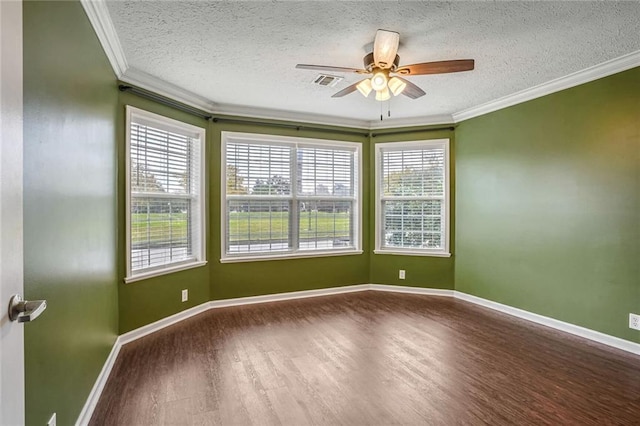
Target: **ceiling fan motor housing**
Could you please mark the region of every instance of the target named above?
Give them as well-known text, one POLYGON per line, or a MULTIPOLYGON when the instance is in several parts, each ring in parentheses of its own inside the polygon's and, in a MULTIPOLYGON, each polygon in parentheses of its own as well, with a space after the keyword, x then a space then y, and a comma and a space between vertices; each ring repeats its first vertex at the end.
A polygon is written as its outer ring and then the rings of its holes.
MULTIPOLYGON (((365 55, 363 59, 364 67, 367 71, 372 72, 372 71, 375 67, 373 52, 369 53, 369 54, 365 55)), ((392 71, 392 72, 396 70, 399 64, 400 57, 396 54, 393 65, 390 67, 390 71, 392 71)))

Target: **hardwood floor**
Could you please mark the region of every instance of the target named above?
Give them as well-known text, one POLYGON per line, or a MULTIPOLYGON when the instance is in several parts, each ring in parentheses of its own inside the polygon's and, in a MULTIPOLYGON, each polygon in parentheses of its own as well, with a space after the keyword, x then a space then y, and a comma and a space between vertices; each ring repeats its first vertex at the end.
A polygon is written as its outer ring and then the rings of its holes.
POLYGON ((367 291, 340 295, 211 310, 123 346, 92 418, 91 425, 143 425, 152 424, 207 425, 406 424, 451 425, 465 424, 640 425, 640 357, 450 298, 367 291))

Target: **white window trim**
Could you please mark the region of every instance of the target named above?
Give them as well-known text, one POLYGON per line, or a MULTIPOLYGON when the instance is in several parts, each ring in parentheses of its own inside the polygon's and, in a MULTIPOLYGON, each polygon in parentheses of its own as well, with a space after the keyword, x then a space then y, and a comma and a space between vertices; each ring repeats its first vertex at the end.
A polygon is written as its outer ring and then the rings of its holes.
POLYGON ((417 256, 440 257, 450 257, 450 224, 451 220, 450 201, 450 139, 434 139, 432 140, 426 140, 403 142, 388 142, 375 144, 375 170, 374 174, 375 186, 375 245, 374 254, 417 256), (445 214, 444 247, 438 250, 428 249, 420 249, 386 248, 382 247, 383 237, 383 222, 381 207, 381 184, 380 179, 382 175, 382 152, 385 148, 400 149, 416 149, 433 148, 436 147, 443 147, 445 152, 444 160, 445 164, 444 177, 444 196, 445 214))
POLYGON ((201 266, 206 265, 206 235, 205 158, 206 133, 205 129, 131 106, 126 105, 126 116, 125 163, 126 223, 126 275, 123 282, 129 283, 201 266), (199 244, 193 248, 193 257, 184 261, 162 266, 143 269, 139 271, 132 271, 131 258, 131 158, 130 154, 131 142, 131 124, 135 117, 144 121, 157 124, 159 128, 179 133, 188 133, 200 139, 199 165, 200 169, 199 184, 198 190, 200 226, 199 244))
POLYGON ((220 179, 221 191, 221 231, 220 235, 221 253, 220 263, 228 263, 307 258, 354 255, 363 254, 362 245, 362 203, 363 174, 362 167, 363 162, 362 153, 362 143, 353 142, 272 135, 221 131, 221 175, 220 179), (354 227, 354 248, 335 250, 319 250, 315 251, 307 250, 301 251, 265 253, 230 255, 226 254, 226 216, 227 206, 226 183, 226 145, 236 139, 242 142, 268 143, 272 145, 296 145, 330 147, 349 147, 354 148, 357 155, 357 183, 355 195, 356 212, 355 217, 358 223, 354 227))

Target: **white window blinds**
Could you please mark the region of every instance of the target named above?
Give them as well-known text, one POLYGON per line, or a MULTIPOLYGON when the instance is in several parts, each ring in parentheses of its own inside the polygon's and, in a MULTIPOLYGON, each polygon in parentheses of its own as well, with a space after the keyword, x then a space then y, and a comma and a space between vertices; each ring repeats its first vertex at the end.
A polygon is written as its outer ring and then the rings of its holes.
POLYGON ((292 170, 291 159, 292 147, 263 144, 231 143, 226 146, 226 191, 227 195, 226 224, 226 253, 248 253, 270 251, 285 251, 291 248, 289 241, 290 233, 289 213, 291 209, 291 174, 292 170))
POLYGON ((353 232, 355 205, 356 201, 354 187, 357 182, 355 175, 355 163, 356 159, 355 150, 335 147, 331 148, 308 146, 299 146, 297 150, 297 167, 299 184, 297 188, 298 200, 297 206, 299 221, 299 249, 304 250, 355 248, 354 231, 353 232))
POLYGON ((378 144, 378 172, 378 207, 379 211, 377 228, 378 250, 403 250, 448 253, 448 141, 428 141, 424 142, 378 144))
POLYGON ((258 135, 248 135, 224 132, 223 155, 226 175, 223 187, 224 226, 223 258, 276 255, 283 256, 305 253, 353 250, 359 247, 358 233, 359 209, 358 202, 359 144, 328 141, 326 145, 316 140, 311 142, 300 139, 258 135))
POLYGON ((203 236, 202 153, 204 138, 204 130, 156 115, 128 107, 129 126, 128 143, 128 165, 129 175, 128 198, 129 203, 128 222, 128 277, 144 272, 203 260, 203 236))

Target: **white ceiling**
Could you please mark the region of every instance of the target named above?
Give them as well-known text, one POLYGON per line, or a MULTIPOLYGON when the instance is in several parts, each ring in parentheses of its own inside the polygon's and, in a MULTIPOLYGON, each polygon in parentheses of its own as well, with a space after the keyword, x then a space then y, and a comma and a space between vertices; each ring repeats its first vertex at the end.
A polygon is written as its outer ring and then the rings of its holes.
POLYGON ((470 72, 407 77, 428 93, 415 101, 401 95, 390 102, 392 118, 387 123, 451 115, 640 50, 640 2, 311 2, 107 1, 108 10, 129 68, 124 75, 144 75, 159 83, 182 89, 214 104, 218 110, 240 110, 245 107, 333 117, 337 120, 379 120, 381 104, 356 92, 341 98, 331 98, 331 94, 361 79, 357 74, 341 74, 345 79, 334 88, 311 85, 318 72, 295 69, 297 62, 361 68, 363 56, 369 51, 377 28, 399 31, 401 40, 399 51, 401 64, 454 59, 475 59, 476 69, 470 72))

